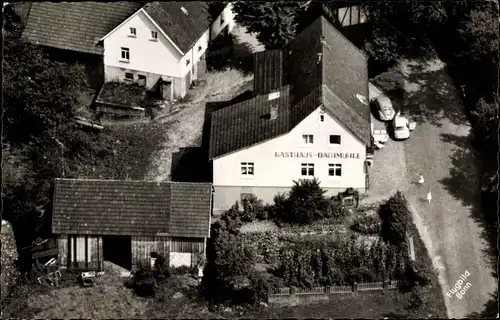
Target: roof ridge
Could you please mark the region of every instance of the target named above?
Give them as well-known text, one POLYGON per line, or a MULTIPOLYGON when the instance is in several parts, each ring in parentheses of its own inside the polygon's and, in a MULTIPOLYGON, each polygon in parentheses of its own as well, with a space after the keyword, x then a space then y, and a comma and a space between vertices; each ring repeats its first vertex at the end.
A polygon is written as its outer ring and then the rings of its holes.
POLYGON ((166 184, 170 185, 175 184, 206 185, 204 184, 210 185, 213 183, 207 182, 194 182, 172 181, 163 181, 141 180, 130 180, 110 179, 106 179, 84 178, 55 178, 56 181, 79 181, 108 182, 124 182, 137 183, 160 184, 166 184))
MULTIPOLYGON (((356 49, 356 51, 362 55, 367 61, 368 57, 361 49, 360 49, 355 45, 343 34, 322 14, 320 18, 323 21, 321 22, 326 21, 326 22, 331 28, 337 34, 347 42, 349 43, 349 45, 356 49)), ((324 24, 322 23, 321 28, 323 34, 324 28, 323 30, 324 24)))

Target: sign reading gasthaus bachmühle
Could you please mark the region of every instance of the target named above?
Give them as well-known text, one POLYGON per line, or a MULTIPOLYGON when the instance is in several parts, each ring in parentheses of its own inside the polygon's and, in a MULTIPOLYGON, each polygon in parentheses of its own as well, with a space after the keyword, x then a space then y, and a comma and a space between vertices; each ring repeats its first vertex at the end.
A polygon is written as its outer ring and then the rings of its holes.
POLYGON ((337 159, 335 158, 344 159, 360 159, 360 153, 343 153, 321 152, 275 152, 274 155, 277 158, 316 158, 337 159))

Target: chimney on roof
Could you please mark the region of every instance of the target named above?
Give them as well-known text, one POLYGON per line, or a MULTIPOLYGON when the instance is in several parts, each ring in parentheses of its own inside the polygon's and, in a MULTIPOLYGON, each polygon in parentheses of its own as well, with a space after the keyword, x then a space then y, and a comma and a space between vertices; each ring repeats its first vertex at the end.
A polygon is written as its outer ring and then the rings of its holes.
POLYGON ((276 105, 271 105, 270 108, 270 120, 275 120, 278 116, 278 106, 276 105))

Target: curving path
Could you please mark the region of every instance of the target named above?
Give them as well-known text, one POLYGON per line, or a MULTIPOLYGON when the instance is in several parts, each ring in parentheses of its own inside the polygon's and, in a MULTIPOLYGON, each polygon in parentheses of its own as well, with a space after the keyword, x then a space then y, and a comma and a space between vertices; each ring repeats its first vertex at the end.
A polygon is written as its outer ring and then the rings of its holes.
POLYGON ((409 182, 407 196, 413 208, 417 226, 439 272, 449 317, 454 318, 464 317, 471 313, 481 311, 496 287, 496 282, 484 251, 488 245, 483 237, 481 204, 480 199, 479 176, 469 136, 470 130, 457 90, 453 86, 440 61, 423 66, 409 62, 402 63, 402 69, 407 77, 405 107, 402 112, 418 123, 410 139, 404 142, 407 176, 409 182), (462 296, 447 293, 467 270, 469 275, 464 283, 470 282, 470 286, 462 296), (426 180, 425 185, 421 187, 411 182, 416 181, 419 173, 423 174, 426 180), (429 204, 423 201, 430 188, 434 200, 429 204))

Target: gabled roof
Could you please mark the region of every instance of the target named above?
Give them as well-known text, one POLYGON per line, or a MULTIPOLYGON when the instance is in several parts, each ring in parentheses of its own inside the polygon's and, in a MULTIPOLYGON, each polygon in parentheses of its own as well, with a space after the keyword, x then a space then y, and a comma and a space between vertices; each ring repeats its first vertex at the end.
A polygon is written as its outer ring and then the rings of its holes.
POLYGON ((52 232, 56 234, 107 235, 148 236, 168 236, 201 238, 209 236, 211 208, 211 183, 164 182, 160 183, 143 181, 95 180, 73 179, 56 179, 55 184, 52 223, 52 232))
POLYGON ((206 2, 196 1, 179 2, 175 1, 167 1, 165 2, 151 2, 146 4, 143 9, 173 41, 182 51, 183 53, 187 53, 201 36, 209 29, 210 23, 210 17, 206 2))
POLYGON ((259 95, 251 99, 236 104, 231 106, 214 111, 211 115, 210 142, 210 159, 274 138, 288 132, 290 128, 290 96, 288 87, 283 87, 279 92, 279 99, 268 100, 269 94, 259 95), (278 114, 276 119, 270 121, 270 114, 271 106, 278 106, 278 114))
POLYGON ((320 17, 302 32, 279 54, 274 50, 265 54, 259 53, 255 58, 256 62, 254 84, 256 94, 274 89, 281 81, 288 86, 277 89, 287 93, 287 99, 280 102, 281 110, 276 120, 261 119, 259 115, 269 107, 265 102, 267 95, 258 95, 254 98, 213 112, 211 116, 210 143, 210 159, 274 138, 290 131, 321 105, 329 115, 335 119, 361 141, 369 146, 371 142, 369 106, 362 103, 356 95, 368 98, 368 76, 366 56, 351 43, 324 18, 320 17), (279 69, 282 61, 288 62, 283 70, 289 69, 289 76, 279 69))
POLYGON ((33 2, 28 17, 26 25, 22 36, 30 42, 45 46, 74 51, 102 55, 103 53, 103 47, 97 45, 100 39, 141 7, 140 2, 130 2, 126 1, 114 2, 93 2, 79 1, 77 2, 33 2))

